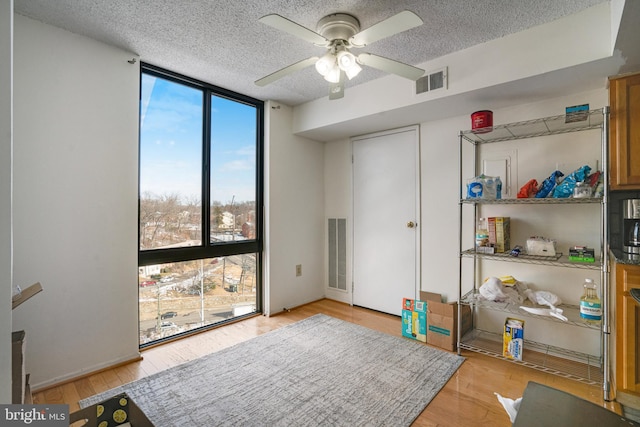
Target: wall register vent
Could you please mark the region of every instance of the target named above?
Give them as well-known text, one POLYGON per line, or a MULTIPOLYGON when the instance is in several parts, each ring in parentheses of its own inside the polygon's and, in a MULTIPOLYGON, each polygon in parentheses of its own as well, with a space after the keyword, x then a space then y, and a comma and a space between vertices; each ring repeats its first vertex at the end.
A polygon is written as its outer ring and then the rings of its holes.
POLYGON ((328 218, 328 285, 330 289, 347 290, 346 277, 346 218, 328 218))
POLYGON ((447 89, 448 83, 448 78, 447 67, 430 72, 416 81, 416 94, 423 93, 440 89, 447 89))

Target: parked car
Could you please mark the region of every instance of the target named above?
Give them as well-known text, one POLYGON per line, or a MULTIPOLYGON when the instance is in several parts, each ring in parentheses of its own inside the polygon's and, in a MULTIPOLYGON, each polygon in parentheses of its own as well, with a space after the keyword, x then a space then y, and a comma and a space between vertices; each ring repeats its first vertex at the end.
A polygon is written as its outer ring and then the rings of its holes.
POLYGON ((173 311, 168 311, 170 312, 166 312, 161 315, 161 320, 162 320, 175 317, 177 316, 177 312, 173 311))
POLYGON ((177 328, 177 325, 173 322, 162 322, 161 325, 161 329, 164 329, 177 328))
POLYGON ((151 286, 155 285, 157 282, 153 280, 147 280, 149 281, 144 281, 140 283, 140 287, 144 287, 151 286))

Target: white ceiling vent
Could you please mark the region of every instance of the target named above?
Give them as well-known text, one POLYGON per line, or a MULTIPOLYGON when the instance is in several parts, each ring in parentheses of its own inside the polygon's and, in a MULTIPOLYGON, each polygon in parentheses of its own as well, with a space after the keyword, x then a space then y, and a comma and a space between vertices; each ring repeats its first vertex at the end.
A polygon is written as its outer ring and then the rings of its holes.
POLYGON ((430 91, 441 89, 447 89, 447 67, 443 67, 442 69, 436 70, 428 73, 416 81, 416 94, 424 93, 430 91))

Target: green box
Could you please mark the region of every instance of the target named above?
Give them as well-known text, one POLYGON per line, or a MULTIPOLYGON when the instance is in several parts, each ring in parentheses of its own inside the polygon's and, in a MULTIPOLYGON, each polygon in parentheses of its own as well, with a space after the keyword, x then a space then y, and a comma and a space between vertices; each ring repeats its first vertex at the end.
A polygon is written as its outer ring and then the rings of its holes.
POLYGON ((427 329, 427 303, 424 301, 405 298, 403 299, 402 322, 402 335, 408 338, 418 340, 426 343, 427 329))
POLYGON ((575 262, 595 263, 595 252, 593 248, 579 247, 569 248, 569 260, 575 262))

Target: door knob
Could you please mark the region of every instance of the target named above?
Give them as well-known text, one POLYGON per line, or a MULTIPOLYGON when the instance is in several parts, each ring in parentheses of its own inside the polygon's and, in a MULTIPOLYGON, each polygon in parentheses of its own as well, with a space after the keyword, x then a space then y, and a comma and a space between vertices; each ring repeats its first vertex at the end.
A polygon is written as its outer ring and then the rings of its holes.
POLYGON ((407 227, 410 228, 414 228, 417 224, 412 221, 410 221, 407 223, 407 227))

